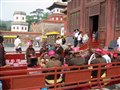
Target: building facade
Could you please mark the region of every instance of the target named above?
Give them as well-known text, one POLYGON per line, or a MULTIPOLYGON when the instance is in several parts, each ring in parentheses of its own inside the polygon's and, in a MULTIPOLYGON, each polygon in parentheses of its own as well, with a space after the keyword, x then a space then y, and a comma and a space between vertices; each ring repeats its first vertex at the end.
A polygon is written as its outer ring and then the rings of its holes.
POLYGON ((21 11, 16 11, 16 13, 15 11, 13 15, 14 19, 11 26, 11 31, 24 32, 28 32, 28 23, 26 23, 26 13, 21 11))
POLYGON ((106 46, 108 46, 110 42, 110 41, 115 40, 120 36, 120 0, 70 0, 68 3, 67 11, 68 17, 68 29, 70 33, 68 34, 72 34, 75 29, 79 29, 79 30, 89 34, 90 37, 92 37, 92 33, 94 32, 98 32, 98 40, 106 46))
POLYGON ((41 37, 41 33, 36 32, 38 33, 32 32, 17 32, 13 31, 15 32, 5 31, 1 31, 0 33, 4 38, 4 46, 10 47, 14 47, 14 41, 17 37, 17 35, 19 35, 22 42, 22 46, 26 46, 27 45, 27 41, 31 40, 35 41, 33 42, 35 46, 36 44, 36 39, 37 37, 41 37))
POLYGON ((34 32, 38 32, 42 33, 42 36, 47 35, 47 43, 50 44, 54 44, 56 40, 57 35, 62 35, 60 34, 64 35, 64 17, 67 16, 63 13, 61 13, 61 10, 65 9, 67 6, 67 4, 66 3, 58 2, 59 1, 55 2, 50 6, 46 9, 50 10, 50 16, 49 14, 48 19, 39 21, 38 23, 35 23, 31 25, 31 31, 34 32))

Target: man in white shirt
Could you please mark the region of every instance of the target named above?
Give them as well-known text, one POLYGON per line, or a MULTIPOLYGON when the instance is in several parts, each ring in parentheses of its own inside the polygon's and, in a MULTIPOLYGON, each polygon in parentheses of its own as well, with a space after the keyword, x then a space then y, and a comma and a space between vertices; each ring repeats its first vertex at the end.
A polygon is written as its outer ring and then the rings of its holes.
POLYGON ((118 37, 117 42, 117 50, 120 51, 120 37, 118 37))
POLYGON ((18 35, 14 42, 16 52, 19 53, 23 52, 22 51, 21 45, 21 41, 19 37, 18 35))
POLYGON ((56 42, 56 44, 58 44, 62 45, 62 40, 58 35, 56 42))
POLYGON ((75 48, 78 44, 78 40, 77 40, 79 32, 79 29, 75 29, 74 32, 74 46, 75 48))

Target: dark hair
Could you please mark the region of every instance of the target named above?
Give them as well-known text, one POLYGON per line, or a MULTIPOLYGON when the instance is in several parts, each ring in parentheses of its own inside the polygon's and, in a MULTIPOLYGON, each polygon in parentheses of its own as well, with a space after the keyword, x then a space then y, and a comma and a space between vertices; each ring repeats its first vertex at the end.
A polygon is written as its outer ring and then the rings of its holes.
POLYGON ((19 38, 19 35, 17 35, 17 38, 19 38))
POLYGON ((1 44, 4 40, 3 36, 0 35, 0 42, 1 44))

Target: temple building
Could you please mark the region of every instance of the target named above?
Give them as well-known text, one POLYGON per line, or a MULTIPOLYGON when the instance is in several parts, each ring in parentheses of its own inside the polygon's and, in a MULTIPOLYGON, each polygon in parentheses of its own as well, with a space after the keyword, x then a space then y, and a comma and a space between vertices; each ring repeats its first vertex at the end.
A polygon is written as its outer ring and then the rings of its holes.
POLYGON ((27 41, 29 40, 33 40, 36 45, 36 38, 40 37, 41 35, 41 33, 39 32, 28 32, 28 23, 26 23, 26 13, 21 11, 16 11, 16 13, 15 11, 13 15, 14 17, 14 21, 12 23, 11 27, 11 31, 1 31, 0 34, 3 35, 4 39, 4 46, 13 47, 14 47, 14 40, 16 39, 17 35, 19 35, 22 41, 22 46, 26 46, 27 45, 27 41))
POLYGON ((59 1, 55 2, 50 6, 46 9, 50 10, 50 16, 49 14, 48 19, 42 20, 38 22, 31 25, 31 31, 34 32, 41 32, 43 36, 46 35, 47 35, 47 40, 49 40, 49 44, 51 44, 55 43, 56 36, 59 35, 64 35, 64 17, 67 16, 63 13, 61 13, 61 10, 65 9, 67 6, 67 4, 66 3, 58 2, 59 1))
POLYGON ((13 15, 14 19, 14 21, 12 23, 11 27, 11 31, 24 32, 28 32, 28 23, 26 23, 26 13, 22 11, 15 11, 13 15))
POLYGON ((92 34, 95 32, 98 32, 98 41, 106 46, 110 45, 109 44, 112 40, 116 40, 119 36, 120 38, 120 0, 62 0, 64 1, 68 1, 67 13, 68 15, 68 29, 69 35, 73 35, 72 34, 75 29, 79 29, 79 30, 89 34, 89 37, 92 38, 92 34))

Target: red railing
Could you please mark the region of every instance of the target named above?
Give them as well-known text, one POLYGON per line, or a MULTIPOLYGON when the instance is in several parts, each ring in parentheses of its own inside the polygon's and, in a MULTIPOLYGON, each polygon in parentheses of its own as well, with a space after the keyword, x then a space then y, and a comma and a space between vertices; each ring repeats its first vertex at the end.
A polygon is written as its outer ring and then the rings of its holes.
POLYGON ((114 84, 116 83, 120 83, 120 62, 114 62, 113 64, 112 62, 110 67, 105 67, 108 65, 106 64, 96 64, 92 65, 76 66, 63 67, 57 68, 47 68, 43 69, 39 68, 15 70, 1 70, 4 68, 0 68, 1 72, 0 73, 0 80, 4 81, 3 82, 3 85, 4 89, 2 90, 32 90, 39 89, 44 87, 48 88, 51 87, 53 87, 49 89, 57 90, 61 90, 73 88, 78 88, 86 87, 90 89, 93 88, 101 88, 114 82, 114 84), (48 76, 49 75, 54 75, 54 84, 50 85, 46 85, 46 76, 48 76), (62 76, 62 78, 64 78, 63 82, 59 83, 57 83, 57 74, 63 75, 62 76), (93 75, 94 71, 98 74, 93 77, 93 75), (42 72, 50 71, 52 71, 51 70, 55 72, 50 72, 44 73, 42 72), (106 75, 104 77, 102 76, 101 78, 101 73, 106 75), (88 68, 92 66, 92 67, 95 67, 91 69, 88 68), (11 73, 13 74, 8 76, 9 73, 11 73), (20 76, 19 73, 22 72, 22 73, 20 76), (59 72, 56 71, 60 70, 59 71, 59 72), (102 72, 104 71, 104 74, 102 72))

